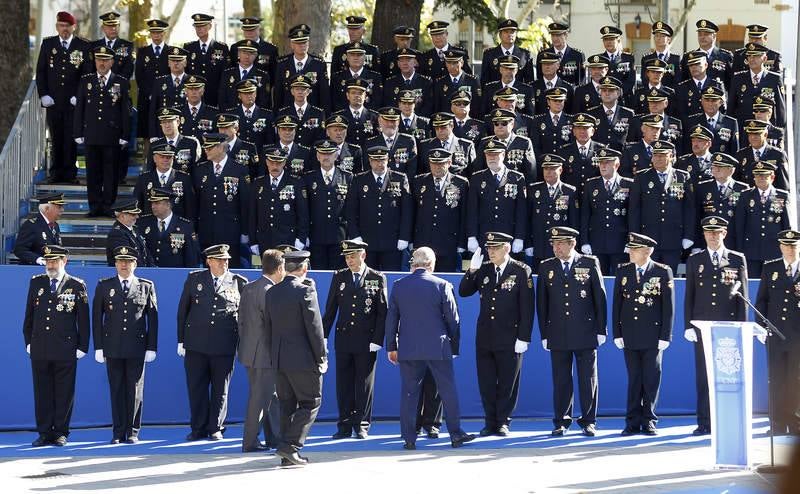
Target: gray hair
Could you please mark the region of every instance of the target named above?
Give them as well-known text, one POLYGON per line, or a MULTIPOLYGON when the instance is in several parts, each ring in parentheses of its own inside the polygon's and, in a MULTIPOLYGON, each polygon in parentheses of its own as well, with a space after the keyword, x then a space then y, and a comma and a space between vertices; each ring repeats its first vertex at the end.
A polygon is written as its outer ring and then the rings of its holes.
POLYGON ((412 268, 432 268, 436 260, 436 256, 433 250, 428 247, 420 247, 413 252, 410 263, 412 268))
POLYGON ((50 208, 51 206, 51 204, 47 203, 42 203, 38 205, 38 211, 42 214, 44 215, 50 208))

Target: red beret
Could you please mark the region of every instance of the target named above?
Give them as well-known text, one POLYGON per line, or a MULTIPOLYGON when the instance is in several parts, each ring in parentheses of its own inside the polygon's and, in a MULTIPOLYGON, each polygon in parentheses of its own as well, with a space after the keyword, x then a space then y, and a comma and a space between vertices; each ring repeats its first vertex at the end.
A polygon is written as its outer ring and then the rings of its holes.
POLYGON ((76 20, 74 16, 70 13, 65 11, 62 11, 57 13, 57 22, 65 22, 71 24, 69 25, 74 25, 76 24, 76 20))

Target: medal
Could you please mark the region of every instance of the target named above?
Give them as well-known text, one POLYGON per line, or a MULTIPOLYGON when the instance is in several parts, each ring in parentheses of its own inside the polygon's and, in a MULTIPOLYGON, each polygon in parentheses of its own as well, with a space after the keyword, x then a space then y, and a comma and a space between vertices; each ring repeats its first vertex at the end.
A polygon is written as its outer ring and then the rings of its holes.
POLYGON ((197 290, 200 291, 202 291, 203 287, 202 283, 197 285, 197 290))
MULTIPOLYGON (((482 282, 484 285, 488 284, 490 280, 488 276, 486 276, 483 280, 483 282, 482 282)), ((40 291, 41 293, 41 290, 40 291)))
POLYGON ((42 288, 40 288, 37 293, 38 296, 42 296, 42 295, 44 291, 42 288))
POLYGON ((115 294, 115 289, 111 288, 113 289, 110 289, 109 293, 109 297, 113 297, 115 294))
POLYGON ((340 285, 339 290, 342 291, 345 289, 346 284, 343 281, 340 285))
POLYGON ((640 304, 644 304, 646 300, 644 296, 640 295, 637 300, 640 304))

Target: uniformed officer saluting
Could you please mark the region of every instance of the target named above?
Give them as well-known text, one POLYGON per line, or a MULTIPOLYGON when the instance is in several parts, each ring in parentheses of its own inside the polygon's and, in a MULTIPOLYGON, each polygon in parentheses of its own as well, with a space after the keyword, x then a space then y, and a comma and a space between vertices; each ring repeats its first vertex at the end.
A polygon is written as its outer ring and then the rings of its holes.
POLYGON ((624 352, 628 378, 626 425, 621 434, 627 436, 642 432, 646 435, 657 435, 656 424, 658 418, 655 413, 661 380, 662 352, 669 346, 672 335, 674 308, 673 272, 669 266, 652 261, 651 256, 657 244, 652 238, 636 233, 629 233, 628 247, 631 261, 620 266, 616 274, 612 312, 612 325, 615 345, 624 352))
POLYGON ((31 445, 37 447, 52 444, 56 446, 66 446, 74 398, 77 359, 84 358, 89 346, 89 315, 87 291, 83 280, 70 276, 65 272, 68 250, 58 245, 49 245, 44 248, 43 256, 47 274, 33 276, 29 285, 23 331, 27 351, 30 356, 33 375, 36 426, 39 436, 31 445))
POLYGON ((720 321, 747 321, 747 307, 739 297, 730 298, 731 287, 738 281, 742 283, 743 294, 747 298, 747 264, 743 254, 727 249, 724 242, 728 229, 728 220, 717 216, 708 216, 701 221, 703 234, 707 248, 690 256, 686 263, 686 287, 684 309, 685 338, 694 343, 697 399, 697 428, 693 431, 694 435, 710 434, 710 420, 709 395, 703 343, 700 333, 691 326, 691 320, 720 321))
POLYGON ((113 426, 111 444, 136 444, 141 427, 145 363, 153 361, 156 357, 158 333, 158 313, 155 287, 152 281, 135 276, 138 254, 135 249, 123 246, 114 249, 116 276, 102 279, 98 282, 93 301, 93 323, 95 359, 98 363, 106 363, 110 391, 113 426))
POLYGON ((586 436, 595 436, 598 390, 597 359, 597 347, 606 342, 606 295, 599 263, 596 257, 582 255, 575 251, 579 232, 572 228, 561 226, 548 229, 550 240, 555 256, 545 260, 539 266, 537 284, 537 296, 538 320, 544 349, 550 352, 553 377, 554 428, 551 435, 562 436, 572 423, 573 409, 573 358, 577 367, 582 416, 576 420, 586 436))
POLYGON ((336 272, 332 278, 323 318, 323 325, 326 343, 336 319, 335 345, 336 355, 336 387, 339 416, 337 423, 337 432, 333 435, 334 439, 349 438, 354 432, 359 439, 366 439, 371 420, 376 359, 377 351, 381 349, 385 333, 385 322, 387 310, 387 282, 383 274, 367 266, 365 262, 367 243, 352 240, 346 240, 341 243, 342 252, 348 267, 336 272))
POLYGON ((153 258, 155 267, 178 267, 193 268, 199 266, 199 248, 193 222, 176 214, 173 210, 171 201, 174 200, 174 192, 166 189, 155 188, 150 190, 148 198, 153 214, 142 217, 138 222, 137 228, 145 240, 147 247, 153 258))
POLYGON ((223 426, 227 411, 228 388, 234 368, 234 359, 238 342, 237 317, 241 293, 247 281, 243 276, 228 271, 228 263, 231 258, 229 245, 222 244, 209 247, 203 251, 209 269, 194 271, 189 274, 183 288, 178 308, 177 323, 178 355, 184 358, 191 416, 191 431, 185 439, 191 441, 207 438, 213 441, 223 439, 223 426))
POLYGON ((534 293, 530 268, 525 264, 510 258, 512 236, 498 232, 488 232, 484 239, 490 262, 484 263, 480 249, 476 250, 471 259, 469 269, 460 282, 458 295, 468 297, 480 291, 480 311, 477 322, 476 341, 476 360, 479 388, 485 415, 485 426, 480 432, 481 436, 498 435, 507 437, 512 414, 517 402, 519 390, 522 355, 527 350, 531 337, 534 313, 534 293))

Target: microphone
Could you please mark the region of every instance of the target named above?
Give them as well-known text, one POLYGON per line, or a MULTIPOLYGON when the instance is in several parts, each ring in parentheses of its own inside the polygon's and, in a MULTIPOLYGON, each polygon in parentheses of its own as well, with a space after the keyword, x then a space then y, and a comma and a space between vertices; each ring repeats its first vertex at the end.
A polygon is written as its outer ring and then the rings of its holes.
POLYGON ((729 295, 729 298, 733 298, 738 295, 742 284, 741 281, 736 281, 731 288, 729 295))

